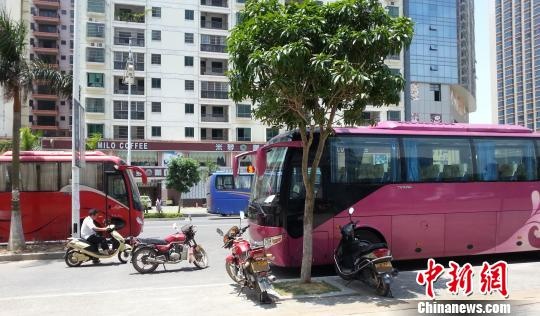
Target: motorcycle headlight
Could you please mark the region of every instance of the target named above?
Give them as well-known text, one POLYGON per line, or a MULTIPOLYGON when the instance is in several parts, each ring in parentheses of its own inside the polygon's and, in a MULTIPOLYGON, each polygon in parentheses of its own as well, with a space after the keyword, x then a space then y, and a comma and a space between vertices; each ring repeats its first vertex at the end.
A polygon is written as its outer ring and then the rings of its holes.
POLYGON ((251 243, 251 247, 254 248, 264 247, 265 245, 263 241, 254 241, 251 243))

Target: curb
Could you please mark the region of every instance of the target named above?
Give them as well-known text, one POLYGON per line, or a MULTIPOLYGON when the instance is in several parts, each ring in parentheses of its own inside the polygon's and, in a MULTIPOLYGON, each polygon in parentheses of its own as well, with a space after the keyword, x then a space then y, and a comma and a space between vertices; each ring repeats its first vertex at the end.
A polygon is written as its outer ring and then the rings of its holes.
POLYGON ((16 254, 0 255, 0 262, 11 261, 35 260, 49 260, 60 259, 64 258, 64 252, 49 252, 45 253, 36 253, 20 254, 16 254))

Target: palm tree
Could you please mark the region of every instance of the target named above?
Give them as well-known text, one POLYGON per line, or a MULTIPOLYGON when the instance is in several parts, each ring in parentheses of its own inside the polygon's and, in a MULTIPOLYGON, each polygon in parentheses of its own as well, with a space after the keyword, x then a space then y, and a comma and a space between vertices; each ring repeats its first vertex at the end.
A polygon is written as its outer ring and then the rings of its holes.
POLYGON ((41 80, 46 80, 52 91, 67 97, 71 97, 72 76, 62 74, 52 67, 38 61, 30 61, 26 58, 27 30, 24 21, 18 22, 12 21, 6 11, 0 9, 0 84, 3 88, 5 101, 13 100, 13 126, 11 183, 12 187, 12 199, 11 204, 12 208, 10 234, 7 248, 12 251, 20 250, 25 247, 25 243, 21 219, 19 195, 20 149, 21 105, 26 99, 28 94, 31 90, 34 82, 41 80))
POLYGON ((21 149, 26 151, 31 150, 38 150, 41 148, 39 143, 40 139, 42 136, 42 132, 40 131, 34 133, 29 127, 24 127, 20 129, 20 139, 21 149))

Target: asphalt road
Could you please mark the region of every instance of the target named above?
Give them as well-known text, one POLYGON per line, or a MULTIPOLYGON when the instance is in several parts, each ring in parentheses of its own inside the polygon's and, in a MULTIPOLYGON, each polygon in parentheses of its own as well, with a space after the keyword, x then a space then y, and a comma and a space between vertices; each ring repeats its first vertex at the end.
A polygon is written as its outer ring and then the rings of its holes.
MULTIPOLYGON (((187 262, 174 265, 160 266, 155 273, 144 275, 138 274, 130 264, 120 264, 117 259, 104 260, 100 265, 85 264, 77 268, 68 268, 62 260, 23 261, 19 262, 0 262, 0 315, 94 315, 98 314, 115 315, 155 315, 159 314, 222 315, 249 315, 254 314, 297 315, 301 313, 312 315, 345 315, 370 313, 400 315, 408 311, 415 311, 414 300, 425 298, 425 289, 415 283, 416 269, 426 269, 425 262, 405 262, 396 264, 403 271, 392 285, 394 298, 379 298, 356 281, 348 285, 360 294, 320 299, 298 299, 280 300, 275 304, 261 307, 256 300, 254 293, 248 290, 238 296, 238 288, 232 284, 224 269, 224 259, 229 251, 222 248, 221 237, 215 232, 218 227, 225 231, 231 226, 238 224, 238 218, 209 217, 192 219, 197 228, 196 241, 204 246, 209 256, 209 269, 199 270, 187 262)), ((518 310, 520 315, 537 315, 540 310, 540 277, 537 271, 540 267, 538 255, 522 255, 494 258, 511 261, 509 269, 509 283, 510 299, 525 301, 518 310)), ((167 234, 173 232, 172 221, 147 221, 142 237, 163 237, 167 234)), ((279 279, 298 277, 298 269, 273 269, 279 279)), ((330 267, 314 268, 314 276, 332 275, 334 270, 330 267)), ((444 290, 444 282, 435 289, 441 294, 444 290)), ((480 259, 472 262, 476 269, 482 264, 480 259)))

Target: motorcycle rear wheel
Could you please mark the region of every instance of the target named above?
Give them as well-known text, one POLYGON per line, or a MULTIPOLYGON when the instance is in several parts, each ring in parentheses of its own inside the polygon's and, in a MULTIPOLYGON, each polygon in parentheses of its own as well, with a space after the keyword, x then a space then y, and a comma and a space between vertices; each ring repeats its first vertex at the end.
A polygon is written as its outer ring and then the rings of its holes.
POLYGON ((255 282, 255 289, 258 295, 259 301, 262 304, 269 304, 273 303, 273 301, 271 297, 269 295, 267 291, 263 291, 260 287, 258 283, 259 282, 255 282))
POLYGON ((238 270, 237 266, 233 263, 226 262, 225 264, 225 268, 230 278, 236 283, 240 284, 242 280, 237 276, 238 274, 238 270))
POLYGON ((390 287, 388 283, 384 282, 383 278, 374 270, 372 270, 372 281, 375 287, 376 294, 380 296, 386 297, 389 295, 390 291, 390 287))
POLYGON ((146 273, 150 273, 156 270, 159 264, 157 263, 150 263, 146 261, 150 257, 156 257, 157 253, 156 250, 149 248, 140 248, 133 253, 132 262, 133 267, 140 273, 142 274, 146 273))
POLYGON ((80 266, 83 262, 78 260, 75 255, 76 255, 76 251, 72 249, 68 249, 65 255, 65 263, 70 267, 76 267, 80 266))
POLYGON ((202 248, 203 247, 199 245, 193 249, 193 254, 195 259, 194 264, 194 265, 200 269, 204 269, 208 267, 208 257, 205 250, 202 248))

